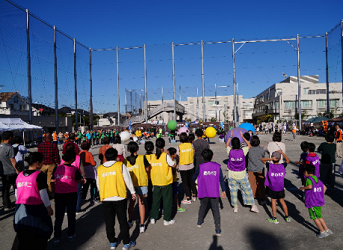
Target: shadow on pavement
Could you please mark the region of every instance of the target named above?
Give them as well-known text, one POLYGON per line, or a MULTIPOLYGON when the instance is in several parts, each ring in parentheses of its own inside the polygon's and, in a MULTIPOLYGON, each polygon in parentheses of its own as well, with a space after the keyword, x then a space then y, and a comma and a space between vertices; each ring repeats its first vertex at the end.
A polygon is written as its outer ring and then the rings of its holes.
POLYGON ((218 246, 218 236, 214 235, 213 236, 213 241, 210 246, 209 250, 222 250, 225 249, 221 246, 218 246))
POLYGON ((246 237, 249 241, 250 245, 250 249, 255 250, 278 249, 277 250, 287 249, 283 247, 282 240, 277 238, 273 235, 267 232, 262 231, 261 229, 256 228, 252 228, 246 231, 246 237))

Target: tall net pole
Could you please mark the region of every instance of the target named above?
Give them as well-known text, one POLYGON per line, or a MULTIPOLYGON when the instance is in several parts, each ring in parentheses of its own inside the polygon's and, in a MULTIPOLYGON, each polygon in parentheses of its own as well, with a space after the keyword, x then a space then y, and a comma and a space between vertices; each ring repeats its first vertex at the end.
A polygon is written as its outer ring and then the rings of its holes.
MULTIPOLYGON (((29 113, 29 124, 32 124, 32 98, 31 75, 31 63, 30 44, 30 40, 29 21, 29 11, 30 10, 26 9, 26 29, 27 47, 27 64, 28 90, 28 95, 29 113)), ((32 139, 31 137, 30 140, 32 139)))
POLYGON ((54 76, 55 94, 55 122, 56 132, 58 135, 59 131, 59 126, 58 109, 58 87, 57 70, 57 53, 56 36, 56 28, 57 27, 53 26, 54 40, 54 76))
POLYGON ((237 106, 236 101, 236 79, 235 62, 235 46, 234 37, 232 40, 232 51, 233 67, 233 80, 234 96, 234 115, 233 113, 234 117, 234 127, 236 127, 237 119, 237 109, 236 104, 237 106))
POLYGON ((329 68, 328 51, 328 34, 326 31, 325 38, 325 45, 326 51, 325 49, 326 55, 326 99, 327 105, 326 103, 327 113, 327 117, 330 118, 330 110, 329 93, 329 68))
POLYGON ((201 52, 202 68, 202 95, 203 111, 203 122, 205 122, 206 118, 205 101, 205 90, 204 73, 204 47, 203 40, 201 40, 201 52))
POLYGON ((92 94, 92 51, 90 47, 89 50, 89 56, 90 64, 89 62, 90 72, 90 129, 93 130, 93 111, 92 94))
POLYGON ((176 101, 175 84, 175 66, 174 49, 174 42, 172 42, 172 66, 173 82, 173 91, 174 107, 174 119, 176 122, 176 101))
POLYGON ((301 132, 302 127, 301 106, 301 83, 300 76, 301 78, 300 71, 300 47, 299 34, 297 34, 297 67, 298 85, 298 104, 299 124, 299 131, 301 132))
POLYGON ((145 108, 144 106, 145 111, 144 112, 145 116, 145 120, 146 124, 148 122, 148 118, 147 103, 147 72, 146 55, 146 46, 144 43, 144 74, 145 84, 144 88, 145 100, 145 108))
POLYGON ((76 52, 76 40, 74 37, 73 41, 74 51, 74 77, 75 93, 75 131, 79 130, 78 129, 78 113, 77 96, 77 70, 76 66, 77 61, 76 52))
POLYGON ((116 50, 116 58, 117 74, 117 108, 118 122, 118 126, 120 126, 120 104, 119 87, 119 50, 117 45, 116 50))

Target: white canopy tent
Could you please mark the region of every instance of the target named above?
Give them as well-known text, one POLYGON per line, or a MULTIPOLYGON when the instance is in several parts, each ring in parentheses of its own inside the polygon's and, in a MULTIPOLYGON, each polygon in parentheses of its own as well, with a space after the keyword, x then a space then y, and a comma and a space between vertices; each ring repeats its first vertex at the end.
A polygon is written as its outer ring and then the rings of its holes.
POLYGON ((10 130, 10 128, 4 124, 0 122, 0 132, 2 132, 10 130))

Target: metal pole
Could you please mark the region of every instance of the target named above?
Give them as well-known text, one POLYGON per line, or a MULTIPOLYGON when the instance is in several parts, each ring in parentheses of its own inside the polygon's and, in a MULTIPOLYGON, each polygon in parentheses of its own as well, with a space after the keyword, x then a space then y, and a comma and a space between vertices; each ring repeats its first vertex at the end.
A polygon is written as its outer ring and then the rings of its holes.
POLYGON ((240 121, 240 117, 239 112, 240 108, 239 110, 240 107, 239 102, 239 94, 238 87, 238 83, 236 83, 236 89, 237 87, 236 94, 236 104, 237 114, 236 114, 238 124, 240 121))
POLYGON ((56 37, 56 28, 57 27, 53 26, 54 38, 54 76, 55 94, 55 122, 56 132, 58 135, 59 131, 59 126, 58 109, 58 88, 57 71, 57 54, 56 37))
POLYGON ((125 116, 127 121, 127 97, 126 94, 127 96, 127 91, 125 87, 125 116))
POLYGON ((203 40, 201 40, 201 51, 202 67, 202 95, 203 111, 203 122, 205 122, 206 113, 205 106, 205 90, 204 73, 204 51, 203 46, 204 48, 203 40))
POLYGON ((179 97, 180 103, 182 99, 181 98, 181 86, 180 84, 179 89, 180 99, 179 97))
POLYGON ((93 130, 93 111, 92 94, 92 53, 91 48, 89 48, 89 52, 90 66, 90 129, 93 130))
POLYGON ((325 36, 326 58, 326 99, 327 105, 326 103, 327 109, 327 117, 330 118, 330 110, 329 93, 329 69, 328 52, 328 33, 326 32, 325 36))
MULTIPOLYGON (((217 88, 215 83, 215 105, 217 105, 217 88)), ((216 112, 216 122, 217 120, 217 110, 216 112)))
POLYGON ((301 112, 301 91, 300 70, 300 47, 299 38, 299 34, 297 34, 297 66, 298 84, 298 104, 299 110, 298 108, 299 118, 299 130, 301 133, 301 119, 302 121, 301 112))
POLYGON ((161 89, 162 91, 162 106, 163 104, 163 85, 161 89))
POLYGON ((236 101, 236 80, 235 57, 235 46, 234 37, 232 40, 232 51, 233 67, 233 80, 234 96, 234 127, 236 127, 237 120, 237 116, 236 101))
MULTIPOLYGON (((30 46, 30 40, 29 21, 29 11, 30 10, 26 9, 26 25, 27 51, 27 67, 28 85, 28 93, 29 111, 29 124, 32 124, 32 96, 31 77, 31 65, 30 46)), ((30 131, 30 140, 32 140, 31 135, 32 134, 30 131)), ((25 139, 24 140, 25 142, 25 139)))
POLYGON ((73 41, 74 45, 74 76, 75 92, 75 131, 78 131, 78 113, 77 96, 77 70, 76 66, 77 61, 76 52, 76 40, 74 37, 73 41))
POLYGON ((119 50, 117 45, 116 50, 116 57, 117 73, 117 110, 118 122, 118 126, 120 126, 120 103, 119 86, 119 50))
POLYGON ((197 86, 197 107, 196 105, 197 109, 197 115, 196 119, 199 119, 199 106, 198 93, 198 84, 197 86))
POLYGON ((148 98, 147 95, 147 72, 146 55, 146 46, 144 43, 144 69, 145 85, 145 90, 144 88, 145 94, 145 121, 147 124, 148 120, 147 103, 148 98))
POLYGON ((173 77, 173 90, 174 106, 174 119, 176 122, 176 101, 175 86, 175 65, 174 50, 174 42, 172 42, 172 67, 173 73, 172 71, 173 77))

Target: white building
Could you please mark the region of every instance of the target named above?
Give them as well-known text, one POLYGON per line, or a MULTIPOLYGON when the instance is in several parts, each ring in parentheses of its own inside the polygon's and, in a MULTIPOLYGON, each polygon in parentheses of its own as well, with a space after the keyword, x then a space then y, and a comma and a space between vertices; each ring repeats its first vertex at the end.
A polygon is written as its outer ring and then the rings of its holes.
MULTIPOLYGON (((253 115, 256 120, 266 114, 270 114, 274 116, 274 120, 282 121, 287 121, 294 120, 294 116, 298 111, 298 78, 294 76, 290 76, 281 82, 274 84, 256 96, 254 106, 254 111, 253 115)), ((301 88, 301 105, 302 113, 306 112, 306 119, 317 116, 326 112, 327 107, 326 105, 327 96, 326 83, 318 83, 318 75, 312 76, 300 76, 301 88)), ((342 106, 342 82, 336 82, 334 83, 330 83, 329 89, 330 111, 333 111, 335 117, 343 113, 342 106)))
MULTIPOLYGON (((28 114, 29 106, 25 98, 22 97, 19 93, 20 92, 4 92, 0 93, 0 115, 26 115, 28 114)), ((40 115, 40 111, 36 108, 32 107, 33 116, 38 116, 40 115)))

